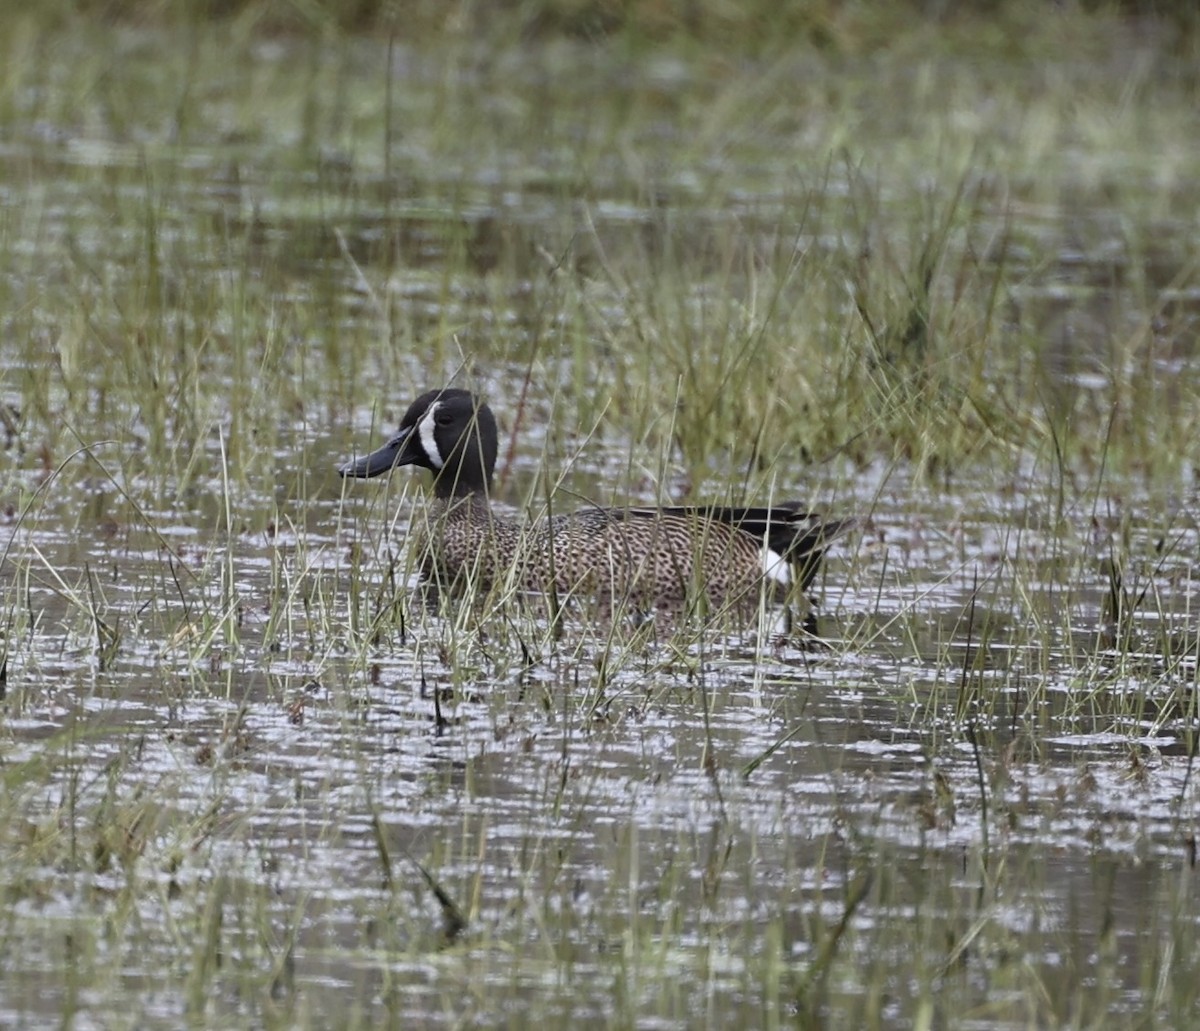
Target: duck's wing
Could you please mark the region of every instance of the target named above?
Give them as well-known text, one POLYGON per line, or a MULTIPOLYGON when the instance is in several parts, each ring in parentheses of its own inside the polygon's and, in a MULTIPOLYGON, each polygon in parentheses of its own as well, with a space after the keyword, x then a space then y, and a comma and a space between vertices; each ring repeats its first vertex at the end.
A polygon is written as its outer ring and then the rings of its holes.
POLYGON ((803 510, 800 503, 782 503, 767 507, 695 506, 639 507, 611 510, 611 515, 618 517, 625 515, 634 518, 678 518, 688 520, 711 520, 731 525, 765 543, 773 550, 796 559, 810 552, 823 549, 857 525, 854 519, 836 520, 803 510))
POLYGON ((617 518, 677 519, 689 522, 709 520, 729 525, 750 536, 787 561, 794 569, 801 587, 806 588, 815 575, 824 550, 855 527, 856 519, 828 519, 818 514, 806 511, 799 502, 786 502, 766 507, 698 506, 638 507, 609 510, 609 516, 617 518))

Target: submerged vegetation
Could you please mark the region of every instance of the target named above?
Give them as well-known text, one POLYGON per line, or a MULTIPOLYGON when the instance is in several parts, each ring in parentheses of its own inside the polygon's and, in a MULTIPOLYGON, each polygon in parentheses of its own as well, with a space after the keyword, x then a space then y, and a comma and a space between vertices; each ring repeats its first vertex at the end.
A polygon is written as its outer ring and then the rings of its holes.
POLYGON ((1198 49, 1193 5, 686 4, 553 2, 464 5, 55 2, 0 13, 0 776, 0 1024, 277 1026, 483 1024, 865 1027, 1187 1027, 1200 1005, 1196 875, 1197 463, 1200 459, 1198 49), (498 594, 432 611, 413 601, 416 558, 406 546, 421 483, 399 472, 380 487, 345 490, 334 465, 395 427, 408 398, 449 381, 481 391, 501 419, 498 502, 534 514, 599 502, 758 504, 792 499, 863 522, 860 536, 834 550, 816 586, 819 637, 552 622, 498 594))

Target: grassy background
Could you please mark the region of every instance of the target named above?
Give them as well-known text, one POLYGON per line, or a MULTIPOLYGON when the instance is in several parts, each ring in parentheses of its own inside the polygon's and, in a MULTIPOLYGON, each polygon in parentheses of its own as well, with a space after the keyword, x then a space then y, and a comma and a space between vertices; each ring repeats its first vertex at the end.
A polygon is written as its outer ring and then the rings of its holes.
POLYGON ((5 1017, 64 1022, 304 1024, 495 1020, 498 998, 521 1020, 831 1026, 1185 1026, 1195 1012, 1195 542, 1198 88, 1192 6, 812 4, 48 4, 0 12, 0 409, 3 507, 0 844, 5 1017), (437 619, 406 606, 408 480, 343 499, 333 462, 388 432, 412 396, 455 375, 489 394, 505 431, 502 498, 538 511, 548 482, 597 500, 802 498, 865 518, 859 555, 837 556, 821 592, 838 644, 817 655, 787 643, 687 640, 659 650, 588 628, 557 641, 540 625, 466 607, 437 619))
MULTIPOLYGON (((1161 374, 1187 345, 1195 253, 1172 222, 1190 203, 1193 82, 1165 24, 1055 8, 1030 32, 1016 4, 955 34, 926 13, 879 46, 839 52, 790 32, 774 54, 740 66, 737 46, 705 51, 680 38, 647 49, 620 32, 584 43, 557 35, 523 50, 525 6, 499 10, 490 35, 452 24, 438 36, 440 69, 418 89, 400 88, 365 40, 329 26, 273 40, 260 21, 276 7, 240 6, 202 33, 169 5, 125 10, 126 20, 64 38, 50 14, 15 19, 7 65, 6 122, 33 139, 28 161, 55 167, 66 150, 96 146, 114 170, 81 174, 65 196, 52 182, 32 190, 19 217, 31 228, 50 206, 104 206, 106 267, 71 232, 52 256, 69 328, 33 326, 19 283, 9 285, 16 340, 59 339, 63 378, 96 368, 77 356, 113 348, 129 387, 202 373, 231 354, 234 390, 245 390, 258 372, 276 382, 339 381, 344 408, 370 359, 388 396, 407 394, 417 372, 374 357, 356 333, 453 370, 461 355, 514 368, 549 354, 598 355, 565 386, 581 427, 608 418, 589 401, 612 395, 629 410, 606 410, 623 431, 644 424, 664 391, 687 401, 656 436, 675 437, 690 478, 701 486, 709 463, 774 466, 776 456, 912 459, 919 470, 1023 451, 1078 462, 1165 463, 1173 475, 1191 450, 1153 447, 1154 440, 1190 441, 1196 417, 1187 385, 1161 374), (460 265, 493 297, 483 322, 453 297, 460 265), (308 262, 340 265, 296 305, 277 304, 308 262), (388 294, 393 275, 422 280, 423 305, 388 294), (244 347, 237 338, 267 305, 278 325, 244 347), (1077 371, 1097 370, 1109 381, 1097 392, 1060 387, 1077 371), (357 285, 374 319, 347 319, 346 280, 357 285), (190 191, 215 177, 231 203, 203 205, 190 191), (280 347, 290 325, 319 342, 318 350, 280 347), (1047 279, 1061 278, 1079 297, 1046 296, 1047 279), (203 168, 179 169, 179 155, 197 148, 203 168), (135 27, 155 14, 166 24, 147 37, 135 27), (346 252, 371 268, 365 279, 351 274, 346 252), (99 294, 108 325, 87 324, 99 294), (1049 58, 1066 45, 1075 57, 1067 68, 1049 58), (197 274, 192 257, 232 276, 197 274), (182 298, 191 325, 167 318, 182 298), (580 389, 599 371, 604 392, 580 389), (167 75, 149 56, 171 57, 167 75)), ((186 381, 170 394, 177 448, 201 434, 206 422, 186 381)), ((238 397, 237 413, 265 415, 253 434, 268 441, 279 423, 271 407, 238 397)), ((419 52, 404 48, 394 68, 425 70, 419 52)), ((29 410, 49 417, 44 388, 29 410)))

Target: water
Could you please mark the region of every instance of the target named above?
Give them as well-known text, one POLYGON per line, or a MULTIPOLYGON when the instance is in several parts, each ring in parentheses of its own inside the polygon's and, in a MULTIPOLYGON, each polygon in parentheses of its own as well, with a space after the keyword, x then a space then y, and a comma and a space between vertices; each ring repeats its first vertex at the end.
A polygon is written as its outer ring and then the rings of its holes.
MULTIPOLYGON (((1030 996, 1045 1022, 1186 1013, 1194 942, 1196 538, 1188 479, 1104 479, 1101 441, 1066 467, 1016 446, 919 476, 903 454, 813 463, 806 491, 833 514, 861 513, 862 532, 832 552, 817 587, 821 641, 721 632, 654 644, 577 622, 556 640, 536 618, 461 607, 433 616, 414 603, 404 537, 421 495, 403 470, 386 483, 344 485, 334 464, 394 426, 405 404, 479 348, 477 375, 510 429, 528 377, 519 441, 504 463, 503 503, 537 508, 544 476, 565 469, 562 498, 649 499, 690 486, 697 468, 727 478, 728 455, 713 447, 688 464, 632 414, 671 408, 677 383, 613 386, 642 367, 604 336, 585 362, 565 342, 581 309, 611 331, 648 318, 603 267, 700 250, 680 318, 738 319, 714 306, 732 280, 753 326, 758 280, 734 274, 713 240, 735 232, 768 267, 782 253, 838 253, 840 214, 806 229, 787 178, 757 150, 730 151, 716 173, 736 190, 707 190, 683 167, 658 196, 637 198, 617 160, 598 163, 590 233, 568 242, 578 207, 554 163, 533 176, 521 141, 470 168, 437 165, 442 141, 404 151, 430 196, 397 197, 356 155, 269 176, 282 144, 206 140, 150 162, 170 185, 148 191, 137 146, 39 121, 3 153, 4 196, 37 209, 5 216, 8 329, 0 353, 11 469, 3 474, 4 699, 0 710, 5 864, 2 1023, 39 1024, 73 1012, 77 1025, 216 1023, 380 1024, 635 1023, 639 1026, 791 1023, 815 1008, 830 1025, 1021 1027, 1030 996), (550 257, 567 256, 584 304, 545 286, 550 257), (58 364, 46 374, 37 341, 52 345, 58 364), (80 440, 106 443, 63 464, 80 440)), ((1045 392, 1020 418, 1075 419, 1145 373, 1163 406, 1188 404, 1194 286, 1169 272, 1192 236, 1186 224, 1157 221, 1154 255, 1110 254, 1117 211, 996 211, 984 204, 967 231, 1027 240, 1029 251, 983 259, 1018 282, 1005 301, 1047 338, 1045 392), (1113 363, 1115 343, 1144 321, 1148 281, 1170 284, 1141 367, 1113 363)), ((834 210, 863 183, 837 175, 819 201, 834 210)), ((663 72, 656 89, 685 91, 694 80, 663 72)))

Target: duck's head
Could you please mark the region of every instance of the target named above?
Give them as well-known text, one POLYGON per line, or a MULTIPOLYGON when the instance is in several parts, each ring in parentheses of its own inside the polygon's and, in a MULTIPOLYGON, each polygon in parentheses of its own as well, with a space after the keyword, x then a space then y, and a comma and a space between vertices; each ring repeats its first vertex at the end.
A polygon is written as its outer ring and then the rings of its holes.
POLYGON ((339 475, 364 478, 377 476, 397 466, 413 465, 433 471, 435 494, 440 497, 460 497, 489 490, 497 456, 498 434, 495 419, 488 406, 466 390, 445 388, 427 392, 413 402, 404 415, 398 432, 383 446, 361 458, 345 462, 338 467, 339 475))

